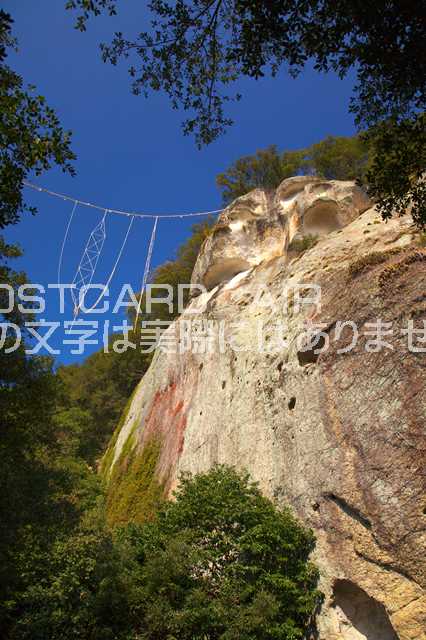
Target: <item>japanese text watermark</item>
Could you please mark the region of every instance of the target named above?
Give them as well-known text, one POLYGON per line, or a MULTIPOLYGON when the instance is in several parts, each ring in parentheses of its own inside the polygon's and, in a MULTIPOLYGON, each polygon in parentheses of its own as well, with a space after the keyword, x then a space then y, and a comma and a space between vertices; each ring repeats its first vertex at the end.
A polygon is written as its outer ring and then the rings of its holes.
MULTIPOLYGON (((1 321, 0 326, 0 350, 7 354, 13 353, 23 345, 28 355, 40 354, 61 355, 57 336, 62 347, 77 355, 83 355, 88 348, 100 347, 106 352, 122 353, 130 349, 151 353, 156 349, 166 353, 193 353, 200 354, 231 351, 238 352, 256 351, 275 355, 294 347, 298 353, 322 354, 333 348, 338 355, 349 354, 359 347, 369 353, 390 352, 403 348, 415 354, 426 353, 426 319, 408 318, 404 323, 375 318, 358 324, 351 318, 339 318, 330 323, 313 320, 321 316, 321 288, 314 284, 299 283, 284 287, 279 296, 273 296, 266 286, 253 291, 249 311, 230 314, 229 319, 211 317, 211 313, 205 314, 213 293, 200 284, 178 285, 147 285, 140 309, 138 296, 129 284, 124 284, 113 300, 103 284, 91 284, 79 290, 77 308, 70 306, 72 284, 53 284, 45 286, 37 284, 24 284, 15 289, 7 284, 0 284, 1 321), (56 292, 54 315, 56 320, 47 320, 46 292, 50 289, 56 292), (133 325, 134 317, 140 311, 140 319, 135 330, 133 325), (90 295, 97 297, 98 304, 90 306, 90 295), (179 316, 178 321, 164 320, 165 316, 172 317, 179 316), (193 302, 187 303, 190 294, 193 302), (116 321, 109 316, 117 316, 116 321)), ((226 295, 232 299, 232 289, 226 295)))

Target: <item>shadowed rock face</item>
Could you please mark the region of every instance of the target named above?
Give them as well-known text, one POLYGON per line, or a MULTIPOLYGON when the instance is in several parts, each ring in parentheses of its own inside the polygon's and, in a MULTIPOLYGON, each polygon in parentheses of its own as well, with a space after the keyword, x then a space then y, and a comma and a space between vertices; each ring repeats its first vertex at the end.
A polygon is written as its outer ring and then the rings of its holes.
POLYGON ((346 580, 336 580, 333 590, 333 606, 336 610, 338 616, 340 615, 342 624, 349 622, 350 626, 346 624, 351 638, 355 639, 370 638, 377 640, 397 640, 397 636, 389 620, 389 618, 383 605, 370 596, 356 585, 350 581, 346 580))
POLYGON ((129 415, 116 442, 113 465, 131 434, 133 446, 140 451, 153 434, 162 441, 156 474, 169 494, 176 485, 180 471, 204 471, 217 461, 248 469, 265 493, 281 504, 290 504, 301 520, 317 533, 315 559, 321 570, 321 585, 326 597, 318 622, 319 636, 324 640, 424 640, 426 626, 425 567, 426 515, 425 478, 426 354, 408 350, 405 330, 411 320, 418 327, 426 316, 426 250, 418 246, 418 237, 407 215, 382 223, 360 189, 351 182, 327 182, 306 177, 287 179, 273 194, 257 190, 235 201, 221 216, 215 233, 205 242, 194 270, 193 282, 204 282, 208 291, 193 299, 185 313, 166 331, 169 338, 183 330, 186 320, 197 318, 205 336, 214 322, 224 322, 225 346, 206 342, 169 353, 158 350, 151 366, 135 394, 129 415), (387 346, 375 351, 371 332, 378 319, 393 331, 383 336, 387 346), (299 338, 302 327, 309 320, 316 340, 308 349, 299 338), (311 290, 299 292, 298 283, 321 286, 321 306, 316 304, 311 290), (351 349, 354 324, 360 336, 351 349))

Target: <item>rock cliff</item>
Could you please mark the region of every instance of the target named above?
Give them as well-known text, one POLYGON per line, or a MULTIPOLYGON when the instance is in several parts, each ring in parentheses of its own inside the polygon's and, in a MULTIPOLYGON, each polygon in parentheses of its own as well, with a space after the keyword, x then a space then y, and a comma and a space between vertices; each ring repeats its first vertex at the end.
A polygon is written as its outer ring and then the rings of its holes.
MULTIPOLYGON (((307 176, 285 180, 273 194, 258 189, 235 201, 221 215, 211 236, 205 241, 194 270, 193 283, 202 283, 207 290, 193 299, 183 315, 165 332, 150 368, 135 393, 104 461, 104 472, 110 479, 118 468, 122 477, 132 473, 135 461, 139 460, 139 473, 149 466, 158 486, 168 494, 175 487, 181 470, 202 471, 217 461, 247 468, 265 493, 280 503, 290 504, 300 519, 317 533, 315 559, 321 571, 321 587, 327 597, 317 622, 320 639, 418 640, 426 638, 425 552, 426 528, 425 466, 426 380, 426 341, 408 328, 421 328, 426 317, 426 252, 407 214, 383 223, 361 189, 351 182, 324 181, 307 176)), ((137 510, 137 475, 129 501, 137 510)), ((118 481, 116 500, 122 500, 118 481)))

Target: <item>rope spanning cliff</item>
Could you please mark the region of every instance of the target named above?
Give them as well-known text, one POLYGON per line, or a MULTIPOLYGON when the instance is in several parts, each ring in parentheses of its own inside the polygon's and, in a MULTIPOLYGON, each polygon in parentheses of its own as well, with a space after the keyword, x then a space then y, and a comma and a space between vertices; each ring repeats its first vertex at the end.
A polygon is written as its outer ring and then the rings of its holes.
POLYGON ((125 216, 132 216, 140 218, 150 218, 148 219, 162 218, 166 219, 195 217, 211 215, 219 213, 224 210, 222 209, 189 213, 168 213, 164 214, 137 212, 132 212, 114 209, 83 201, 73 197, 47 189, 24 180, 23 184, 27 187, 39 192, 45 193, 51 196, 59 198, 63 200, 72 202, 76 205, 80 205, 113 214, 125 216))
POLYGON ((130 212, 103 207, 92 203, 82 201, 78 199, 34 184, 24 180, 24 185, 28 188, 73 203, 71 214, 67 224, 61 247, 58 266, 58 285, 61 275, 64 250, 68 237, 70 228, 77 206, 87 207, 104 212, 102 220, 97 224, 90 234, 80 260, 72 283, 76 289, 71 292, 74 305, 74 320, 80 311, 80 295, 92 282, 100 255, 101 255, 106 237, 105 221, 108 214, 122 215, 130 218, 129 226, 116 260, 103 290, 95 303, 89 310, 93 310, 103 297, 113 277, 122 254, 135 218, 152 219, 154 222, 144 268, 139 303, 135 323, 136 324, 140 311, 141 298, 148 279, 156 234, 158 221, 162 219, 179 219, 206 216, 220 213, 222 209, 200 212, 175 214, 177 213, 161 214, 130 212))

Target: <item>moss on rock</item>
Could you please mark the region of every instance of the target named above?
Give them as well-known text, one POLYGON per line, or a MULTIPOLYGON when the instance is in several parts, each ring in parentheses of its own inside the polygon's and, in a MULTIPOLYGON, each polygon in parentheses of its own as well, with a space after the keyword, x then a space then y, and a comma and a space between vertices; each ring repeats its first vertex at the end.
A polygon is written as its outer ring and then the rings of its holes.
POLYGON ((392 256, 400 253, 404 248, 396 248, 385 251, 374 251, 362 256, 351 263, 348 268, 348 274, 350 278, 354 278, 361 273, 371 267, 385 262, 392 256))
POLYGON ((137 389, 139 387, 136 387, 127 402, 125 408, 124 408, 117 426, 112 436, 107 449, 105 453, 100 462, 99 469, 101 476, 105 479, 107 479, 112 463, 114 456, 114 452, 118 437, 121 430, 124 425, 137 389))
POLYGON ((161 450, 161 442, 159 438, 152 436, 144 445, 142 449, 135 443, 135 430, 134 427, 124 446, 119 458, 112 469, 107 488, 107 522, 112 526, 133 522, 141 523, 153 518, 164 495, 164 482, 159 481, 156 473, 157 465, 161 450))
POLYGON ((293 239, 290 243, 288 247, 288 252, 296 252, 298 253, 303 252, 311 248, 317 244, 318 240, 318 236, 316 235, 309 234, 302 237, 297 237, 293 239))

